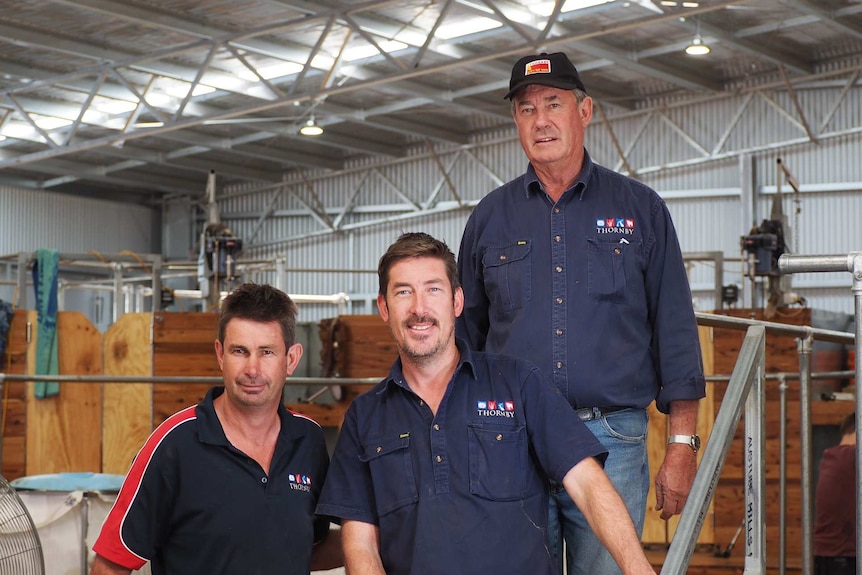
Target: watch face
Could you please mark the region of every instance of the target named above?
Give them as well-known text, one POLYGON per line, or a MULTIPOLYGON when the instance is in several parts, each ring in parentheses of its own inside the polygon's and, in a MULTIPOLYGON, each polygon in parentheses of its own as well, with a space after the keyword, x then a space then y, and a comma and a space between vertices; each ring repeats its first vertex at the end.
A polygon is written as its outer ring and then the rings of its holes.
POLYGON ((692 444, 691 442, 692 447, 696 452, 700 450, 701 446, 701 440, 699 436, 700 435, 695 434, 691 436, 692 444))

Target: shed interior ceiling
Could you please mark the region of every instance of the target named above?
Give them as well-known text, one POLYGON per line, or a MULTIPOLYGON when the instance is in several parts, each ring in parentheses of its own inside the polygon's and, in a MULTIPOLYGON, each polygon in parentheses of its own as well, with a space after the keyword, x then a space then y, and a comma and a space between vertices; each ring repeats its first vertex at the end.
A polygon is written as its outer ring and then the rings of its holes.
POLYGON ((862 69, 862 0, 706 0, 688 3, 641 0, 598 2, 514 0, 89 0, 0 0, 0 184, 154 205, 169 197, 201 195, 209 172, 216 169, 222 185, 273 185, 301 171, 334 172, 370 162, 394 161, 421 150, 465 146, 487 134, 512 127, 508 106, 503 100, 513 62, 528 53, 565 51, 577 65, 587 89, 607 116, 652 110, 683 101, 726 98, 752 87, 774 86, 793 92, 825 86, 858 86, 862 69), (697 34, 711 51, 705 56, 689 56, 684 50, 697 34), (311 119, 325 130, 317 137, 301 136, 298 130, 311 119))

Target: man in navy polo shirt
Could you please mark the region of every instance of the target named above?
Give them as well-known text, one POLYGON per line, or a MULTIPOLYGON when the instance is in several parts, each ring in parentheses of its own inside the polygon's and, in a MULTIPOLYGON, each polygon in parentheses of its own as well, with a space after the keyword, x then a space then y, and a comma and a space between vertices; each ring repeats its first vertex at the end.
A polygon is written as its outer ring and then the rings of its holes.
POLYGON ((548 475, 563 484, 627 574, 655 574, 645 557, 626 508, 600 467, 606 451, 537 368, 518 358, 471 352, 463 341, 454 338, 454 323, 465 303, 458 281, 454 255, 444 243, 422 233, 403 234, 380 259, 378 306, 382 319, 388 323, 400 354, 387 379, 353 401, 346 414, 317 513, 341 518, 345 563, 350 575, 475 575, 480 573, 550 575, 556 572, 547 536, 548 475))
POLYGON ((222 575, 308 575, 310 568, 329 569, 342 564, 338 537, 328 536, 329 520, 313 515, 329 462, 322 430, 315 422, 286 410, 281 402, 285 378, 294 372, 302 355, 302 345, 295 342, 296 305, 286 294, 268 285, 243 284, 226 297, 222 305, 215 350, 224 378, 224 386, 211 389, 201 403, 172 415, 154 431, 136 457, 93 549, 97 554, 90 575, 124 575, 150 561, 153 575, 217 574, 222 575))

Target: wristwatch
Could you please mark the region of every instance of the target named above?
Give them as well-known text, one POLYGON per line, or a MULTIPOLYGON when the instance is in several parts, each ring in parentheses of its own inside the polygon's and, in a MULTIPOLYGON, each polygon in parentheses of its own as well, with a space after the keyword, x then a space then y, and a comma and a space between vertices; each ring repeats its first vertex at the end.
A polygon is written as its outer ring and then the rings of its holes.
POLYGON ((691 447, 694 453, 697 453, 701 447, 701 439, 696 433, 691 435, 670 435, 667 440, 668 445, 675 443, 685 444, 691 447))

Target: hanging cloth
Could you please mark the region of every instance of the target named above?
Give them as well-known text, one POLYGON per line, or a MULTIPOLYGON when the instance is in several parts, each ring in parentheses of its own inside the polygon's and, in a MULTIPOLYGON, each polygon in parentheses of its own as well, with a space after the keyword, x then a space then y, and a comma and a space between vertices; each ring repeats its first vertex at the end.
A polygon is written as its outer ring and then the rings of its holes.
MULTIPOLYGON (((59 373, 57 324, 57 310, 58 306, 57 289, 57 284, 59 261, 59 252, 55 250, 39 249, 36 253, 36 262, 33 268, 33 275, 37 314, 37 331, 35 375, 55 375, 59 373)), ((36 398, 44 398, 59 395, 59 382, 35 382, 34 390, 36 398)))

